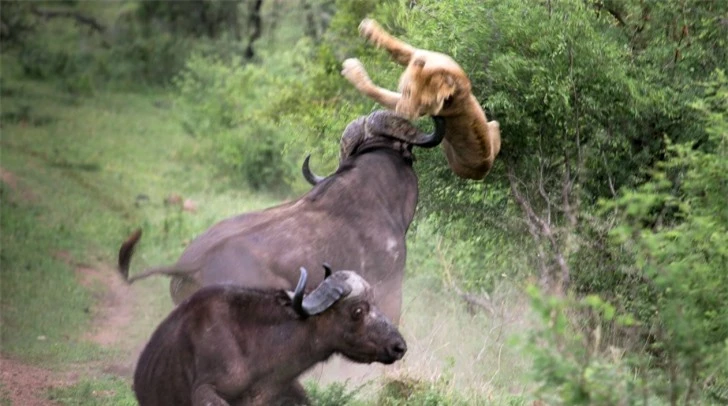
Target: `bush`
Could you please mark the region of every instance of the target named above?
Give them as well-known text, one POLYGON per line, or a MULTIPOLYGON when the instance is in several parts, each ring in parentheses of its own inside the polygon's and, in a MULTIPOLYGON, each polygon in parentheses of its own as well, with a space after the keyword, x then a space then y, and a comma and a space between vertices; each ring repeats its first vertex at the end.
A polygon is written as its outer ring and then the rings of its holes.
POLYGON ((272 58, 262 64, 245 63, 240 59, 224 61, 214 56, 194 55, 189 59, 184 70, 174 81, 177 91, 177 105, 184 126, 191 135, 210 141, 208 155, 213 157, 223 171, 243 178, 253 189, 267 189, 285 193, 299 176, 300 148, 305 132, 299 122, 287 119, 285 115, 304 107, 306 102, 299 99, 301 85, 299 78, 280 66, 285 63, 290 68, 295 69, 296 58, 292 58, 293 53, 309 53, 308 43, 302 41, 297 49, 280 57, 272 58))
POLYGON ((313 406, 340 406, 361 404, 362 403, 355 400, 356 395, 360 392, 363 386, 361 386, 352 390, 347 390, 347 387, 345 383, 333 383, 324 387, 320 386, 314 381, 310 381, 305 384, 306 391, 313 406))
POLYGON ((185 2, 167 7, 165 2, 118 2, 114 3, 72 2, 47 7, 58 14, 47 19, 36 13, 47 12, 46 5, 9 1, 7 10, 3 6, 3 25, 7 21, 10 32, 3 29, 3 40, 18 57, 25 74, 31 78, 57 81, 64 91, 91 93, 102 86, 127 90, 168 85, 173 77, 182 69, 189 55, 195 51, 214 55, 242 54, 245 47, 242 40, 231 33, 233 24, 236 32, 241 30, 237 9, 240 2, 185 2), (199 17, 199 13, 185 21, 174 20, 175 13, 199 6, 215 13, 215 21, 210 20, 203 33, 195 30, 200 29, 189 21, 199 17), (94 25, 76 23, 73 15, 81 16, 87 21, 93 21, 94 25), (174 21, 185 24, 185 28, 175 25, 174 21), (216 34, 211 36, 204 35, 211 30, 216 34), (173 21, 162 22, 172 17, 173 21), (225 28, 216 29, 218 25, 225 28))
POLYGON ((616 199, 603 202, 604 214, 616 218, 617 223, 610 233, 614 251, 627 258, 616 271, 629 276, 632 286, 616 286, 608 302, 593 294, 580 299, 549 297, 533 291, 533 305, 542 318, 545 327, 533 335, 531 349, 536 357, 535 368, 545 399, 562 404, 625 404, 726 402, 725 389, 728 379, 728 242, 728 212, 723 208, 728 189, 725 178, 728 168, 728 83, 723 72, 718 72, 705 87, 706 97, 693 106, 702 119, 709 137, 699 149, 694 143, 673 144, 667 139, 667 158, 657 165, 648 182, 634 189, 624 188, 616 199))

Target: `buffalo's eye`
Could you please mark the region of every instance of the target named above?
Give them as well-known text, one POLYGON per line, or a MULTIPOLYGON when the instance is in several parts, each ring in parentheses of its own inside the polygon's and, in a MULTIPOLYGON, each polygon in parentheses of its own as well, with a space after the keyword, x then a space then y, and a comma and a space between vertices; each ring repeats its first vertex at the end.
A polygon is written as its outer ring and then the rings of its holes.
POLYGON ((351 315, 353 320, 361 320, 364 315, 364 310, 362 306, 356 306, 352 311, 351 315))

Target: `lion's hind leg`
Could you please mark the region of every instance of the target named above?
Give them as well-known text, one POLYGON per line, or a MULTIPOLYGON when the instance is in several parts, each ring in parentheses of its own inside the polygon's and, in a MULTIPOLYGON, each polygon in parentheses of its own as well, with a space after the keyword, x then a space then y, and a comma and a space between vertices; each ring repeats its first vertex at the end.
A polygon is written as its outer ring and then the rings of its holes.
POLYGON ((343 62, 343 67, 341 74, 359 90, 363 94, 373 99, 377 102, 390 110, 394 110, 401 97, 400 93, 395 92, 376 86, 370 78, 361 62, 355 58, 349 58, 343 62))
POLYGON ((382 28, 375 20, 366 18, 362 21, 359 26, 360 35, 377 46, 386 49, 395 61, 404 66, 408 65, 416 49, 410 45, 394 37, 382 28))

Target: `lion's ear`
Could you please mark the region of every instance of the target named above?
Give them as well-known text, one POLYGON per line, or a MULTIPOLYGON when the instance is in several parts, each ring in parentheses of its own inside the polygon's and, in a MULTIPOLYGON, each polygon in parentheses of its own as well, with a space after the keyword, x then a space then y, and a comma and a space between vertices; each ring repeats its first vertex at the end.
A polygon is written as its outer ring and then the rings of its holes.
POLYGON ((439 75, 437 87, 437 98, 441 101, 446 99, 454 94, 456 90, 456 84, 455 80, 452 75, 445 73, 439 75))

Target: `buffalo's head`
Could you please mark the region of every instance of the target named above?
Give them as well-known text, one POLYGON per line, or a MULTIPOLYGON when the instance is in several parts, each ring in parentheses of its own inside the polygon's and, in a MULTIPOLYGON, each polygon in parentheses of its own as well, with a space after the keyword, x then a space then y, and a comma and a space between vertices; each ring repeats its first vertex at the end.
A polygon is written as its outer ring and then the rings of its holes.
POLYGON ((364 363, 380 362, 386 364, 390 364, 402 358, 407 350, 406 342, 392 322, 374 305, 374 293, 369 284, 355 271, 338 271, 333 273, 326 267, 326 277, 316 289, 304 298, 304 294, 307 278, 307 271, 301 267, 301 275, 292 299, 294 310, 303 318, 319 318, 311 321, 316 323, 322 339, 329 339, 334 350, 355 362, 364 363))
MULTIPOLYGON (((441 143, 445 134, 445 122, 441 117, 433 117, 435 127, 432 133, 427 133, 417 128, 406 118, 396 112, 385 110, 380 110, 352 121, 345 129, 340 142, 340 163, 352 156, 372 148, 388 147, 408 154, 412 146, 427 148, 435 147, 441 143)), ((302 168, 303 175, 310 184, 315 185, 325 179, 312 173, 309 167, 309 155, 304 160, 302 168)))

